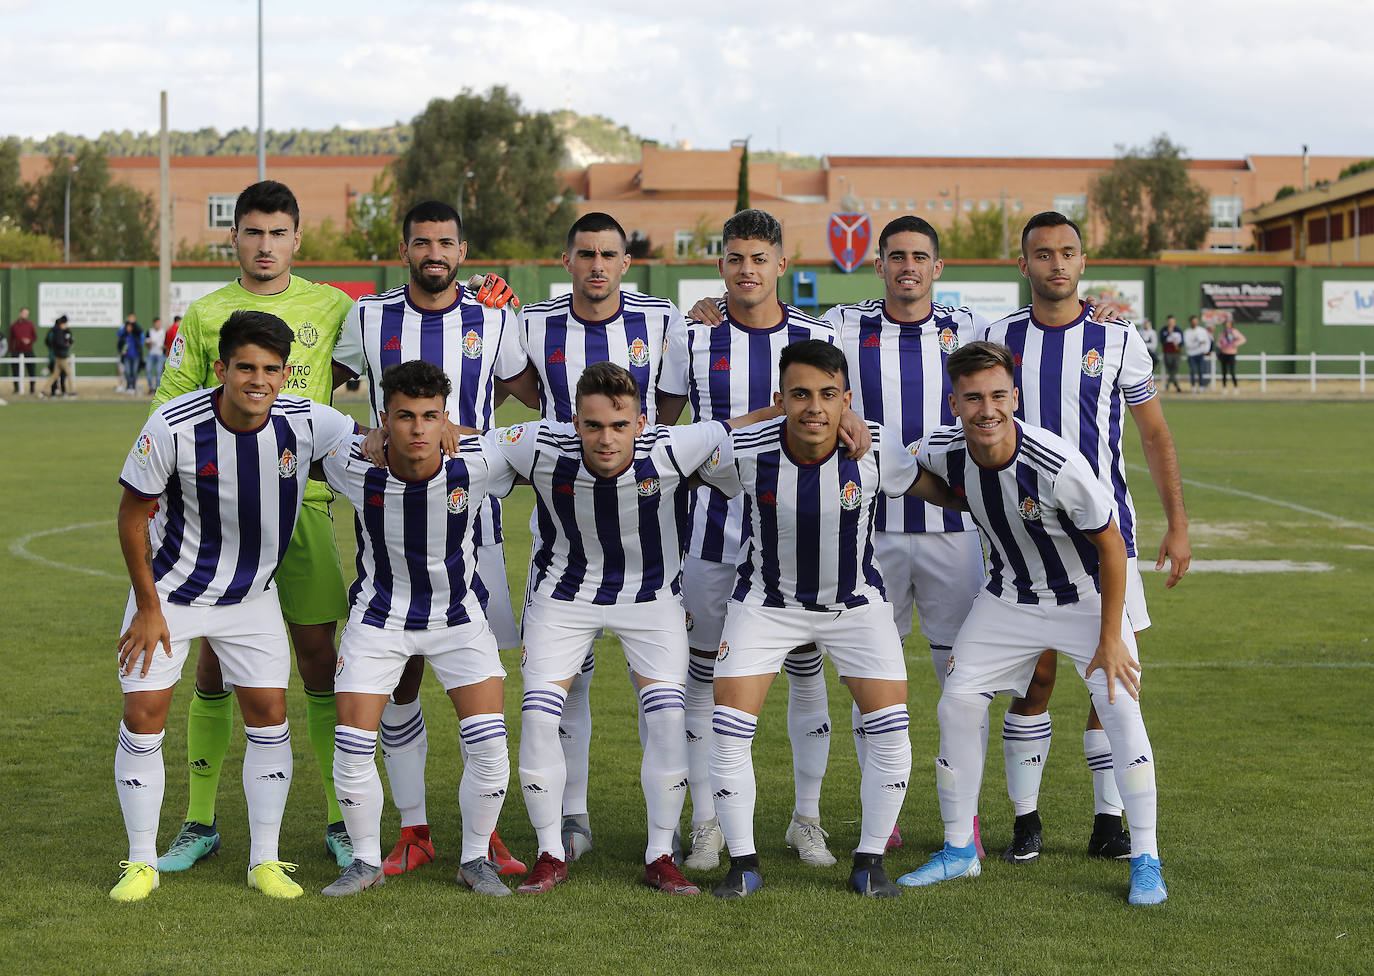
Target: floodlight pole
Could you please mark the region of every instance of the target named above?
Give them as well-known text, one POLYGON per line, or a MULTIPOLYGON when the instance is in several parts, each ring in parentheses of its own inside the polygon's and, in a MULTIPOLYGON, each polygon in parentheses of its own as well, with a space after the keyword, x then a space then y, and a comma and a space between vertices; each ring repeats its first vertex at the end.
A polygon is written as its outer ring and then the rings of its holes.
POLYGON ((79 166, 73 163, 69 167, 66 180, 64 199, 64 228, 63 233, 64 255, 64 263, 70 263, 70 226, 71 192, 72 174, 79 170, 79 166))
POLYGON ((264 114, 263 51, 263 7, 262 0, 258 0, 257 39, 258 122, 257 133, 257 156, 258 182, 266 179, 265 150, 264 114))

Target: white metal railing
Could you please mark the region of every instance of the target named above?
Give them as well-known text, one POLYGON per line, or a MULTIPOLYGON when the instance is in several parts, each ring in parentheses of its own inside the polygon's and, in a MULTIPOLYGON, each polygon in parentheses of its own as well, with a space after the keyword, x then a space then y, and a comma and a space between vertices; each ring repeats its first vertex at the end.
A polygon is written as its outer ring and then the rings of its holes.
MULTIPOLYGON (((1247 377, 1258 376, 1261 392, 1266 392, 1268 381, 1279 381, 1308 380, 1310 392, 1316 392, 1318 380, 1358 380, 1360 393, 1366 392, 1370 358, 1368 353, 1341 355, 1334 354, 1320 355, 1316 353, 1281 355, 1263 353, 1237 356, 1237 364, 1252 362, 1259 364, 1258 373, 1246 373, 1247 377), (1318 365, 1331 363, 1358 363, 1358 372, 1318 372, 1318 365), (1277 363, 1307 364, 1306 372, 1297 367, 1292 372, 1270 373, 1270 366, 1277 363)), ((1212 375, 1216 376, 1216 368, 1214 364, 1212 375)))
MULTIPOLYGON (((15 383, 41 383, 52 378, 44 374, 47 368, 47 357, 35 355, 28 357, 8 357, 0 358, 0 366, 19 366, 18 375, 11 375, 15 372, 10 369, 0 370, 0 386, 6 382, 15 383)), ((78 379, 78 364, 92 365, 119 364, 121 360, 116 356, 79 356, 73 355, 69 358, 72 381, 78 379)))

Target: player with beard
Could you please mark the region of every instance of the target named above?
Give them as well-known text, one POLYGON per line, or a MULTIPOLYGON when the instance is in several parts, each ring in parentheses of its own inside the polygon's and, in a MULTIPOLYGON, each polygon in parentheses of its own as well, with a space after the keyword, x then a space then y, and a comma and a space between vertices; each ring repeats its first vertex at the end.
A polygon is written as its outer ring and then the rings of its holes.
MULTIPOLYGON (((347 317, 334 352, 334 367, 352 376, 366 376, 374 428, 383 410, 382 377, 390 367, 418 359, 442 368, 451 381, 440 445, 451 456, 458 446, 458 427, 482 430, 492 427, 495 404, 508 393, 505 381, 515 379, 527 368, 514 308, 488 308, 456 280, 467 253, 459 214, 447 202, 427 201, 415 205, 404 217, 398 255, 409 267, 410 282, 383 293, 360 298, 347 317)), ((381 745, 394 801, 401 816, 401 836, 381 867, 392 876, 432 861, 435 855, 427 818, 424 774, 429 740, 418 696, 425 659, 417 655, 410 659, 381 719, 381 745)), ((517 648, 519 639, 510 599, 502 539, 500 502, 487 496, 474 514, 477 574, 483 585, 485 614, 500 648, 517 648)), ((524 873, 524 864, 512 858, 494 833, 489 855, 507 874, 524 873)), ((381 429, 361 450, 383 463, 381 429)))

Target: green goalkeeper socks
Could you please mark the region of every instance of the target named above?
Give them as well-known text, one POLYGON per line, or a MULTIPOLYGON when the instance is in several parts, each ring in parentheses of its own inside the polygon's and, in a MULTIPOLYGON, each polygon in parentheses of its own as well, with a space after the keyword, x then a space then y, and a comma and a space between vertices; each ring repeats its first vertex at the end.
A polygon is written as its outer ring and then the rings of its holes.
POLYGON ((190 705, 187 732, 188 763, 190 772, 186 821, 207 825, 214 824, 217 787, 231 737, 233 721, 233 705, 231 692, 206 693, 196 688, 190 705))
POLYGON ((306 718, 309 741, 321 772, 328 810, 328 824, 342 821, 342 816, 335 793, 333 778, 334 733, 337 723, 337 709, 333 692, 317 692, 306 688, 306 718))

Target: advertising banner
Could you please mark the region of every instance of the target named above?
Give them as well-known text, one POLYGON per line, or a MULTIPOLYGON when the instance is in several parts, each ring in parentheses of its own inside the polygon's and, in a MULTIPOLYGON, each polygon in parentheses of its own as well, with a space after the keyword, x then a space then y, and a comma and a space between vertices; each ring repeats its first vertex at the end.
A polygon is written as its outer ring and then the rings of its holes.
POLYGON ((933 302, 955 308, 966 307, 984 317, 991 323, 1013 312, 1020 307, 1020 287, 1017 282, 995 281, 960 281, 956 282, 936 281, 933 291, 933 302))
POLYGON ((38 287, 38 313, 35 324, 43 328, 50 328, 58 316, 67 315, 69 328, 98 327, 118 328, 124 317, 123 304, 123 285, 119 282, 41 282, 38 287))
POLYGON ((1324 281, 1322 285, 1322 324, 1331 326, 1374 325, 1374 281, 1324 281))
POLYGON ((1079 283, 1079 295, 1081 299, 1091 301, 1095 304, 1110 304, 1117 308, 1119 317, 1137 324, 1143 322, 1147 315, 1145 304, 1145 285, 1143 281, 1134 279, 1090 280, 1083 279, 1079 283))
POLYGON ((1284 287, 1280 281, 1258 281, 1254 282, 1201 282, 1200 287, 1200 317, 1203 325, 1219 328, 1229 323, 1282 324, 1284 287))

